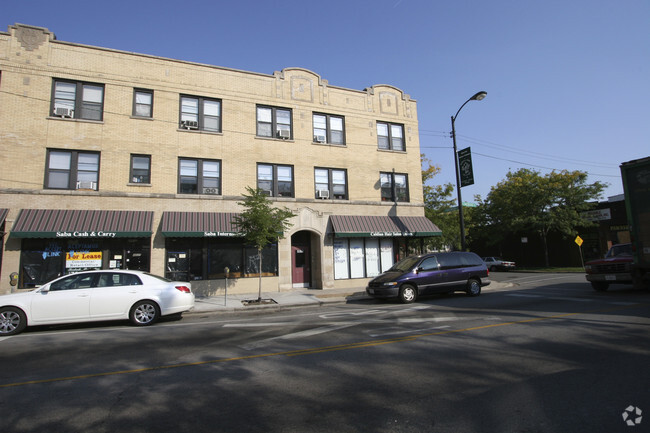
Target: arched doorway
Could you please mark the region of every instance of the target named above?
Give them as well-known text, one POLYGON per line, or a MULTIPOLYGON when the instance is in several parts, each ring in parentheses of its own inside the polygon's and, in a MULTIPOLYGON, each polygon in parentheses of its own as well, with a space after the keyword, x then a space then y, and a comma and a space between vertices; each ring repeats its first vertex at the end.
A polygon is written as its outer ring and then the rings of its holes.
POLYGON ((312 268, 312 250, 311 233, 307 231, 299 231, 291 236, 292 275, 292 284, 294 288, 307 288, 312 287, 312 278, 314 271, 312 268))

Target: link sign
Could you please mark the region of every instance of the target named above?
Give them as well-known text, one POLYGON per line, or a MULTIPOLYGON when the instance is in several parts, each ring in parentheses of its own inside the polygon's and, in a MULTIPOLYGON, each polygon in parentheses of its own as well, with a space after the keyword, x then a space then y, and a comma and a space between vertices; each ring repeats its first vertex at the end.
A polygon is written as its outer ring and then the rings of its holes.
POLYGON ((461 183, 461 187, 472 185, 474 184, 473 170, 471 156, 471 148, 469 147, 458 151, 458 160, 460 172, 461 183))

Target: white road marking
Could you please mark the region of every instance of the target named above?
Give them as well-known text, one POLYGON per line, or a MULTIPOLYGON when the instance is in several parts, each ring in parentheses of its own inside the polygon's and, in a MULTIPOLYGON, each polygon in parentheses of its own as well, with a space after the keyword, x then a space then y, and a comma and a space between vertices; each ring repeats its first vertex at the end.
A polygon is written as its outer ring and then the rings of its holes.
POLYGON ((443 325, 445 326, 432 327, 417 329, 405 329, 399 328, 399 330, 388 330, 391 329, 396 329, 394 328, 387 328, 383 333, 382 330, 378 330, 379 332, 375 331, 373 334, 367 334, 371 337, 380 337, 392 335, 407 334, 430 331, 436 329, 445 329, 451 326, 443 325))
POLYGON ((357 322, 351 324, 349 323, 341 325, 330 325, 321 327, 298 332, 279 336, 253 342, 238 347, 246 350, 250 350, 256 348, 261 347, 278 340, 284 340, 307 337, 346 328, 352 326, 354 326, 359 323, 357 322))

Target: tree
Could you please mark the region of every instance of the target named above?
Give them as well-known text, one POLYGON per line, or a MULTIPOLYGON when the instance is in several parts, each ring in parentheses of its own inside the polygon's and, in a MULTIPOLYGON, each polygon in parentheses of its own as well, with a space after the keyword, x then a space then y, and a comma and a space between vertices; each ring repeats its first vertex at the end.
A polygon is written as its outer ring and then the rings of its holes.
POLYGON ((478 217, 474 222, 480 226, 484 236, 489 235, 494 243, 503 239, 507 233, 528 230, 536 231, 542 239, 546 266, 549 265, 547 238, 549 231, 556 231, 566 236, 576 236, 578 226, 588 226, 594 224, 581 217, 580 213, 593 207, 606 185, 599 182, 587 184, 587 173, 579 171, 553 171, 543 176, 538 172, 530 169, 520 169, 514 173, 508 172, 506 179, 493 186, 484 202, 479 198, 478 217))
POLYGON ((428 239, 429 245, 435 249, 440 250, 449 247, 456 249, 460 249, 460 239, 459 218, 455 199, 453 198, 454 186, 451 182, 443 185, 427 185, 427 182, 433 179, 440 171, 440 166, 432 165, 430 160, 421 155, 421 162, 424 167, 422 170, 422 180, 426 217, 439 227, 442 232, 442 236, 428 239))
POLYGON ((235 224, 246 241, 258 250, 259 289, 258 302, 261 301, 262 283, 262 250, 270 243, 284 237, 284 232, 292 226, 288 219, 294 216, 293 212, 286 208, 283 209, 273 208, 270 202, 260 189, 254 189, 250 187, 246 187, 248 195, 244 194, 244 201, 237 203, 246 209, 233 219, 235 224))

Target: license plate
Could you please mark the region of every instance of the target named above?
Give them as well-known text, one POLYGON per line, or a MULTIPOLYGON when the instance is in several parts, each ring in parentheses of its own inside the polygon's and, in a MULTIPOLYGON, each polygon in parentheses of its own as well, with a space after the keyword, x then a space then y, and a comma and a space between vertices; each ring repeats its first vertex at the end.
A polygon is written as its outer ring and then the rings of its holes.
POLYGON ((605 280, 610 281, 616 281, 616 275, 606 275, 605 278, 605 280))
POLYGON ((372 289, 368 289, 368 293, 370 294, 374 294, 374 290, 372 289))

